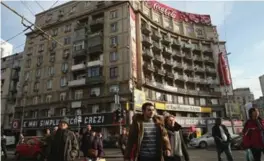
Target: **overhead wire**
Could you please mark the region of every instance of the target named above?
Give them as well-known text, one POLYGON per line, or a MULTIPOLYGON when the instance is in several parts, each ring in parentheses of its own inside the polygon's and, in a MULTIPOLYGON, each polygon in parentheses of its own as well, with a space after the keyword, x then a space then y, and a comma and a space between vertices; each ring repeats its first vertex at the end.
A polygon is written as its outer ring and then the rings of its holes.
POLYGON ((42 7, 42 6, 38 1, 34 0, 39 7, 44 11, 46 10, 42 7))
POLYGON ((24 5, 29 12, 34 16, 32 17, 35 17, 35 13, 27 6, 26 2, 25 2, 21 0, 20 2, 24 5))

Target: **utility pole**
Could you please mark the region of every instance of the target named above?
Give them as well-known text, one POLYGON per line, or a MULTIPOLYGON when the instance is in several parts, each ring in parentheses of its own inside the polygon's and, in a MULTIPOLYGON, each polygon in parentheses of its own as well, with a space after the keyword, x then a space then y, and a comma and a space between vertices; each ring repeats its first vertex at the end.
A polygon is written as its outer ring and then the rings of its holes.
POLYGON ((120 102, 120 97, 118 92, 120 91, 116 91, 115 98, 114 97, 115 101, 115 105, 117 110, 117 116, 116 117, 118 118, 119 124, 119 131, 121 135, 122 133, 122 120, 123 120, 122 116, 121 112, 122 114, 122 108, 120 102))

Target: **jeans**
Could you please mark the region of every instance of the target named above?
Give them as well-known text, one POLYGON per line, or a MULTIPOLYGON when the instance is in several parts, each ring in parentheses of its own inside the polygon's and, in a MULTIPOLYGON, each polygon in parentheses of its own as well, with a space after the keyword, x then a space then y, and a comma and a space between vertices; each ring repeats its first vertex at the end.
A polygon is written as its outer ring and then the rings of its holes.
POLYGON ((264 151, 261 149, 252 148, 250 149, 254 158, 254 161, 261 161, 261 153, 264 151))
POLYGON ((217 145, 217 149, 218 161, 222 161, 221 154, 224 152, 226 155, 228 161, 234 161, 231 150, 230 143, 229 143, 225 145, 217 145))

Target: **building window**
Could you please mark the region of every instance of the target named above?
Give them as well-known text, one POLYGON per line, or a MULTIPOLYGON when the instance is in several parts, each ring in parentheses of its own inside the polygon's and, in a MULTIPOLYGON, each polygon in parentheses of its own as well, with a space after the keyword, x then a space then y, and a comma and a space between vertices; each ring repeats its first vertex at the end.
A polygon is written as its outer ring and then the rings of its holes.
POLYGON ((51 45, 51 49, 55 49, 57 46, 57 42, 56 41, 52 41, 51 45))
POLYGON ((41 69, 37 69, 36 72, 36 76, 37 78, 41 77, 41 69))
POLYGON ((69 24, 64 27, 64 32, 66 33, 67 32, 71 32, 71 24, 69 24))
POLYGON ((76 10, 76 6, 73 6, 70 11, 70 14, 74 13, 76 10))
POLYGON ((218 99, 211 99, 212 105, 218 105, 218 99))
POLYGON ((98 113, 99 111, 99 105, 92 105, 92 113, 98 113))
POLYGON ((25 72, 25 79, 26 81, 29 80, 29 72, 25 72))
POLYGON ((189 103, 190 105, 194 105, 195 103, 195 102, 193 97, 189 97, 189 103))
POLYGON ((38 56, 37 59, 37 64, 40 65, 43 63, 43 56, 38 56))
POLYGON ((70 54, 70 50, 69 49, 65 49, 63 52, 63 58, 66 59, 68 58, 70 54))
POLYGON ((65 101, 66 99, 66 92, 62 92, 64 93, 60 93, 60 101, 65 101))
POLYGON ((38 116, 38 111, 32 111, 32 118, 37 118, 38 116))
POLYGON ((33 103, 34 105, 38 104, 40 100, 39 96, 35 96, 33 99, 33 103))
POLYGON ((184 100, 182 96, 178 96, 178 103, 180 104, 184 104, 184 100))
POLYGON ((26 62, 26 66, 28 69, 31 65, 31 59, 28 59, 26 62))
POLYGON ((61 69, 64 73, 65 72, 68 70, 68 63, 63 63, 61 67, 61 69))
POLYGON ((200 98, 200 105, 206 105, 206 99, 204 98, 200 98))
POLYGON ((119 85, 111 85, 109 89, 109 92, 114 93, 119 91, 119 85))
POLYGON ((83 90, 76 90, 74 93, 74 99, 77 100, 84 98, 83 97, 83 90))
POLYGON ((95 77, 100 76, 100 67, 92 67, 88 68, 88 77, 95 77))
POLYGON ((44 44, 40 44, 39 47, 39 51, 38 49, 39 52, 44 51, 44 44))
POLYGON ((111 11, 110 14, 110 18, 113 19, 118 17, 118 16, 117 12, 118 14, 117 10, 113 10, 115 11, 111 11))
POLYGON ((62 77, 60 81, 60 86, 62 87, 66 86, 67 82, 67 78, 66 77, 62 77))
POLYGON ((53 66, 49 67, 48 68, 48 76, 53 76, 55 72, 54 70, 55 70, 53 66))
POLYGON ((90 96, 100 96, 100 88, 98 87, 94 87, 96 88, 91 88, 90 96))
POLYGON ((25 92, 25 94, 28 90, 28 85, 25 85, 23 88, 23 92, 25 92))
POLYGON ((111 30, 111 32, 117 32, 118 28, 118 23, 116 22, 114 23, 112 23, 110 28, 111 30))
POLYGON ((85 49, 84 48, 84 41, 79 41, 81 42, 77 42, 73 45, 74 47, 74 51, 77 51, 85 49))
POLYGON ((167 100, 168 102, 172 102, 172 95, 167 94, 166 97, 167 95, 167 100))
POLYGON ((115 47, 118 43, 118 38, 119 37, 115 36, 110 38, 110 42, 111 46, 115 47))
POLYGON ((48 80, 47 83, 47 89, 52 89, 52 80, 48 80))
POLYGON ((34 88, 32 89, 36 90, 39 90, 40 83, 38 82, 37 82, 34 84, 34 88))
POLYGON ((58 28, 54 29, 52 31, 52 36, 57 36, 58 34, 58 28))
POLYGON ((114 52, 110 52, 110 60, 111 62, 119 60, 118 59, 118 55, 116 51, 112 51, 114 52))
POLYGON ((118 67, 111 67, 110 70, 110 78, 117 78, 118 76, 118 67))
POLYGON ((64 45, 68 45, 71 44, 71 37, 65 37, 64 40, 64 45))
POLYGON ((60 112, 60 116, 65 116, 66 114, 66 108, 62 108, 61 110, 60 108, 59 114, 60 112))
POLYGON ((47 95, 46 98, 46 103, 50 103, 52 100, 52 95, 47 95))

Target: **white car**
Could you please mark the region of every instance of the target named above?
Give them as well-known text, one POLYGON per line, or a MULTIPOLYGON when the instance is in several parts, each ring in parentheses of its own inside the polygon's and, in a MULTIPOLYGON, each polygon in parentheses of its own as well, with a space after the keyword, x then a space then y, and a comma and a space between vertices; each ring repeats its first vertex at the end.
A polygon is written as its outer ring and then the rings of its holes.
MULTIPOLYGON (((208 133, 203 135, 199 138, 195 138, 190 141, 189 145, 193 147, 200 148, 207 148, 209 146, 213 146, 215 145, 214 138, 213 139, 212 134, 208 133)), ((238 136, 240 135, 232 134, 231 133, 231 138, 233 138, 238 136)))

